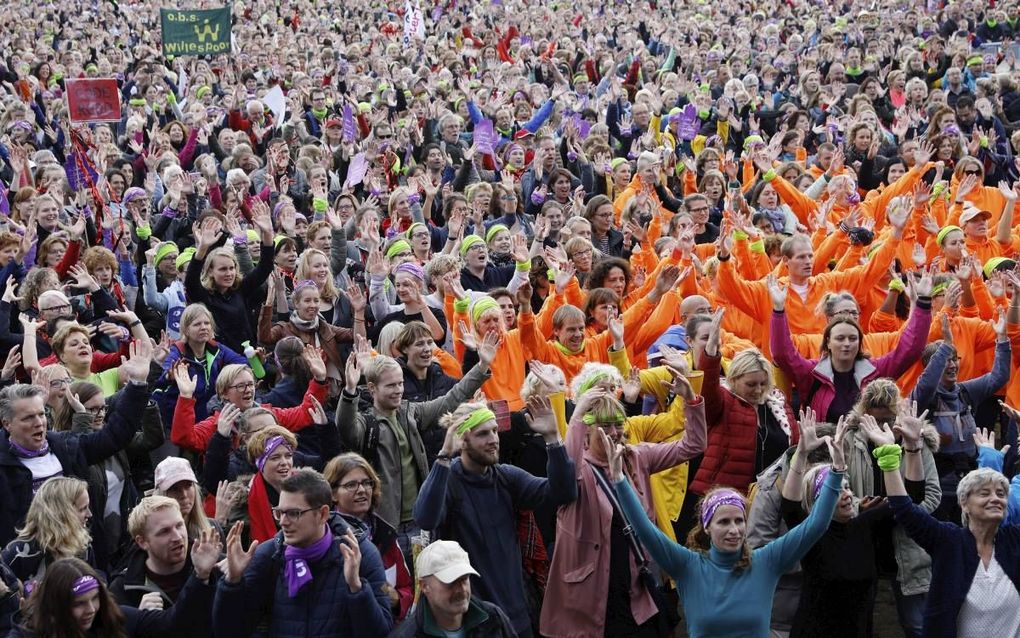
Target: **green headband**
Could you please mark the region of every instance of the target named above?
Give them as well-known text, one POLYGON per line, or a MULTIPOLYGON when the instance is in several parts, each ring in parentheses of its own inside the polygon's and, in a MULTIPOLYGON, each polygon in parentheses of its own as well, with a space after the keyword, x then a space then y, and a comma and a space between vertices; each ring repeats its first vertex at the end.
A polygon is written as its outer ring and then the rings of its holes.
POLYGON ((138 107, 145 106, 146 102, 144 98, 132 98, 128 101, 130 106, 138 107))
POLYGON ((490 227, 485 236, 485 240, 487 243, 492 241, 495 236, 501 231, 505 231, 509 232, 509 228, 503 224, 495 224, 490 227))
POLYGON ((170 254, 174 252, 179 252, 178 246, 173 242, 163 242, 157 249, 154 262, 157 265, 170 254))
POLYGON ((1004 264, 1008 266, 1011 265, 1015 266, 1016 262, 1008 257, 993 257, 987 261, 983 268, 983 272, 986 279, 991 277, 991 276, 998 268, 1004 264))
POLYGON ((204 85, 199 87, 196 91, 196 97, 200 99, 207 94, 211 92, 211 87, 204 85))
MULTIPOLYGON (((258 232, 253 229, 249 229, 245 232, 248 242, 259 242, 260 236, 258 232)), ((274 247, 275 245, 275 238, 274 240, 274 247)))
POLYGON ((573 78, 573 82, 576 83, 580 81, 588 81, 589 79, 586 73, 577 73, 573 78))
POLYGON ((462 240, 460 248, 460 254, 462 257, 466 256, 467 252, 475 245, 480 243, 483 244, 485 243, 483 239, 477 235, 468 235, 462 240))
POLYGON ((599 372, 594 374, 579 386, 578 391, 578 397, 582 396, 595 386, 598 382, 609 379, 609 375, 603 372, 599 372))
POLYGON ((628 161, 624 158, 618 158, 620 157, 612 159, 610 163, 611 169, 615 171, 618 167, 624 164, 624 163, 628 161))
POLYGON ((411 252, 411 246, 406 240, 398 239, 387 249, 386 256, 388 259, 392 259, 397 255, 403 252, 411 252))
POLYGON ((466 420, 457 427, 457 434, 462 436, 476 427, 486 422, 495 420, 495 414, 487 408, 479 408, 472 412, 466 420))
POLYGON ((408 229, 405 233, 406 239, 410 240, 417 226, 418 227, 427 228, 426 224, 419 222, 415 222, 410 225, 408 229))
POLYGON ((976 65, 984 65, 983 55, 972 55, 967 59, 966 64, 967 66, 976 65))
POLYGON ((489 310, 500 310, 498 303, 493 298, 488 296, 484 296, 475 301, 471 310, 472 321, 476 323, 485 312, 489 310))
POLYGON ((941 229, 937 235, 937 244, 941 246, 945 238, 950 232, 954 231, 958 231, 963 232, 959 226, 951 225, 945 227, 941 229))
MULTIPOLYGON (((626 420, 625 414, 618 412, 615 416, 610 419, 603 419, 602 423, 624 423, 626 420)), ((596 424, 595 414, 589 413, 583 416, 582 420, 586 425, 591 426, 596 424)))

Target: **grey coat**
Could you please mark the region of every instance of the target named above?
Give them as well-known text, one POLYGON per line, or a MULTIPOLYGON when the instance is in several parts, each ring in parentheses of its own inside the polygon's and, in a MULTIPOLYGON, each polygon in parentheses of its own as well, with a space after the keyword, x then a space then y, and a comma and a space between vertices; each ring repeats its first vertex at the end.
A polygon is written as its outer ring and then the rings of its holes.
MULTIPOLYGON (((419 488, 428 474, 428 465, 421 433, 436 428, 442 416, 455 410, 459 404, 468 401, 491 375, 487 366, 478 365, 472 368, 445 396, 425 402, 413 402, 403 401, 397 411, 396 418, 404 431, 418 472, 417 483, 419 488)), ((375 468, 380 475, 382 499, 376 512, 384 520, 395 527, 400 526, 402 496, 401 485, 401 462, 398 439, 387 420, 376 413, 380 429, 378 446, 379 466, 375 468)), ((367 429, 365 415, 359 412, 357 406, 357 397, 349 396, 345 390, 335 417, 344 450, 361 452, 364 447, 367 429)))

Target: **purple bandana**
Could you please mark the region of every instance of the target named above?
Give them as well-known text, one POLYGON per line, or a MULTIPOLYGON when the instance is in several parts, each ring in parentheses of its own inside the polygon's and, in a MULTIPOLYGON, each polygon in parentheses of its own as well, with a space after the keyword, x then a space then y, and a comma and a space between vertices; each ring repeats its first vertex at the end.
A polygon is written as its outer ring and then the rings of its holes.
POLYGON ((75 580, 72 586, 72 594, 75 596, 80 596, 95 590, 99 589, 99 584, 96 578, 90 575, 84 575, 75 580))
POLYGON ((277 436, 269 439, 266 444, 263 454, 256 459, 256 465, 259 471, 261 472, 267 460, 276 449, 282 445, 293 453, 293 449, 282 436, 277 436))
POLYGON ((415 277, 423 282, 425 281, 425 273, 423 269, 415 263, 410 262, 406 262, 401 264, 394 269, 394 274, 401 272, 405 272, 415 277))
POLYGON ((302 548, 291 546, 286 546, 284 554, 285 566, 284 570, 288 588, 288 595, 292 598, 296 596, 304 585, 313 580, 312 574, 308 563, 320 560, 331 546, 333 539, 332 531, 326 526, 322 538, 308 547, 302 548))
POLYGON ((813 498, 817 500, 826 479, 830 472, 830 466, 826 466, 817 472, 813 481, 813 498))
POLYGON ((743 497, 733 490, 725 489, 716 492, 703 503, 701 510, 702 512, 701 517, 702 527, 707 529, 716 511, 719 507, 727 505, 736 507, 743 512, 745 511, 745 505, 743 497))
POLYGON ((44 440, 43 446, 38 450, 31 450, 21 446, 10 439, 8 441, 11 451, 16 457, 25 459, 36 458, 43 456, 49 453, 48 441, 44 440))

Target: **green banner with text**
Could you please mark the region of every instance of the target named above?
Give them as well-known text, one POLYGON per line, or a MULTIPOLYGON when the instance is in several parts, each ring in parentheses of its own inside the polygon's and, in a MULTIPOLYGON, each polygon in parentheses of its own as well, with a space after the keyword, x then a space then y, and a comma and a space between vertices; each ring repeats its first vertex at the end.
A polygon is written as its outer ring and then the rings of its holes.
POLYGON ((231 52, 231 14, 229 6, 218 9, 204 10, 185 10, 161 8, 160 12, 162 31, 163 56, 202 55, 216 55, 231 52))

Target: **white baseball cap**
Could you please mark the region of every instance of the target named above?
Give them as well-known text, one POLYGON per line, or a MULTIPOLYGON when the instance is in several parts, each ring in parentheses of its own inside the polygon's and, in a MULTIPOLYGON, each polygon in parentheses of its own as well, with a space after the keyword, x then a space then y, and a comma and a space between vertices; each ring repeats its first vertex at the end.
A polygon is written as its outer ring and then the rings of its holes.
POLYGON ((416 561, 416 573, 418 577, 433 576, 445 584, 450 584, 466 575, 480 576, 471 565, 467 553, 457 542, 440 540, 432 543, 422 550, 416 561))

